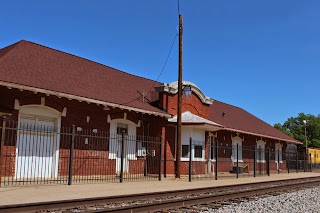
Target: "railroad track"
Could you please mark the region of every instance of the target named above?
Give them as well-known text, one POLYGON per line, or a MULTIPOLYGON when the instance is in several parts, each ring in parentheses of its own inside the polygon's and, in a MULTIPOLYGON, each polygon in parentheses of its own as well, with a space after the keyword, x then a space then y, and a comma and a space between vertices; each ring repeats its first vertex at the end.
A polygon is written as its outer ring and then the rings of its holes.
POLYGON ((14 205, 0 206, 0 213, 23 212, 96 212, 115 212, 120 213, 131 212, 174 212, 178 208, 188 208, 193 205, 211 203, 215 203, 219 206, 229 204, 238 200, 240 203, 242 198, 246 199, 247 197, 287 190, 294 188, 296 189, 298 185, 301 187, 320 185, 320 177, 313 177, 309 178, 291 179, 266 182, 261 182, 228 186, 211 187, 182 190, 169 191, 153 193, 135 194, 131 195, 115 196, 68 200, 35 203, 14 205))

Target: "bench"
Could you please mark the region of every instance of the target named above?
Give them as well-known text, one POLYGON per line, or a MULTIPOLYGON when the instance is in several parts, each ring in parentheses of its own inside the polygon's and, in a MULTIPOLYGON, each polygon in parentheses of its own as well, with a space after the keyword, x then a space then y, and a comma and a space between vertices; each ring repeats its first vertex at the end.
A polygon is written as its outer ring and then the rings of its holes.
MULTIPOLYGON (((248 173, 249 175, 249 164, 244 162, 239 162, 238 165, 239 168, 243 168, 241 169, 239 169, 239 173, 248 173)), ((235 162, 233 169, 233 173, 236 173, 237 169, 236 165, 237 165, 235 162)))

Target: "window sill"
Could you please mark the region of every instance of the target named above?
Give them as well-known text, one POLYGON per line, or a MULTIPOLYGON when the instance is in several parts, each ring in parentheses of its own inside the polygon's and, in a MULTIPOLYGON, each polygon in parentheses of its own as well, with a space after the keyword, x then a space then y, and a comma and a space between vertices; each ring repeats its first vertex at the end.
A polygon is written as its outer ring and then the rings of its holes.
MULTIPOLYGON (((201 158, 192 158, 192 162, 198 162, 207 161, 205 159, 201 158)), ((188 158, 181 158, 181 161, 186 162, 186 161, 190 161, 190 159, 188 158)))
POLYGON ((191 160, 196 161, 202 161, 200 162, 204 161, 202 162, 206 161, 204 158, 195 158, 191 160))
POLYGON ((258 160, 255 162, 260 163, 266 163, 266 160, 258 160))
POLYGON ((187 158, 181 158, 181 161, 189 161, 191 159, 187 158))

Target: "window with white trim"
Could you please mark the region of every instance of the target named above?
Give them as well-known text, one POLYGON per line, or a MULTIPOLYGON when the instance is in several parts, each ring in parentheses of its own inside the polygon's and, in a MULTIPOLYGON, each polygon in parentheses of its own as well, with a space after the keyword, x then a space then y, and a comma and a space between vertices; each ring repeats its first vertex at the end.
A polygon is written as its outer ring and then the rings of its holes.
POLYGON ((189 158, 190 154, 190 152, 189 145, 182 145, 182 158, 189 158))
POLYGON ((194 158, 203 158, 203 146, 199 145, 194 145, 194 158))
POLYGON ((263 163, 267 162, 265 160, 265 144, 266 144, 263 140, 259 140, 258 142, 257 140, 257 162, 263 163))
POLYGON ((192 145, 191 150, 192 160, 195 161, 204 161, 205 159, 205 131, 201 130, 195 130, 191 128, 182 128, 182 141, 181 160, 184 161, 189 161, 190 155, 190 138, 192 138, 192 145))
POLYGON ((239 162, 243 162, 242 157, 242 139, 238 136, 232 138, 232 156, 231 156, 233 160, 233 162, 236 162, 237 160, 237 143, 238 145, 238 160, 239 162))
POLYGON ((279 162, 282 163, 282 147, 281 143, 276 143, 275 146, 275 161, 278 162, 278 156, 279 158, 279 162))

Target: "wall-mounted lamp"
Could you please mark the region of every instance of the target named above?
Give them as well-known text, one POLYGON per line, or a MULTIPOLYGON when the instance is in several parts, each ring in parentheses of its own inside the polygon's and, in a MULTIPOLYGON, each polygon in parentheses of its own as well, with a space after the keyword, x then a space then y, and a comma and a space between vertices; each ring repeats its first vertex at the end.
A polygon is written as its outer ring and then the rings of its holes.
POLYGON ((182 90, 183 96, 187 98, 191 96, 192 92, 191 86, 189 85, 184 85, 182 88, 182 90))

